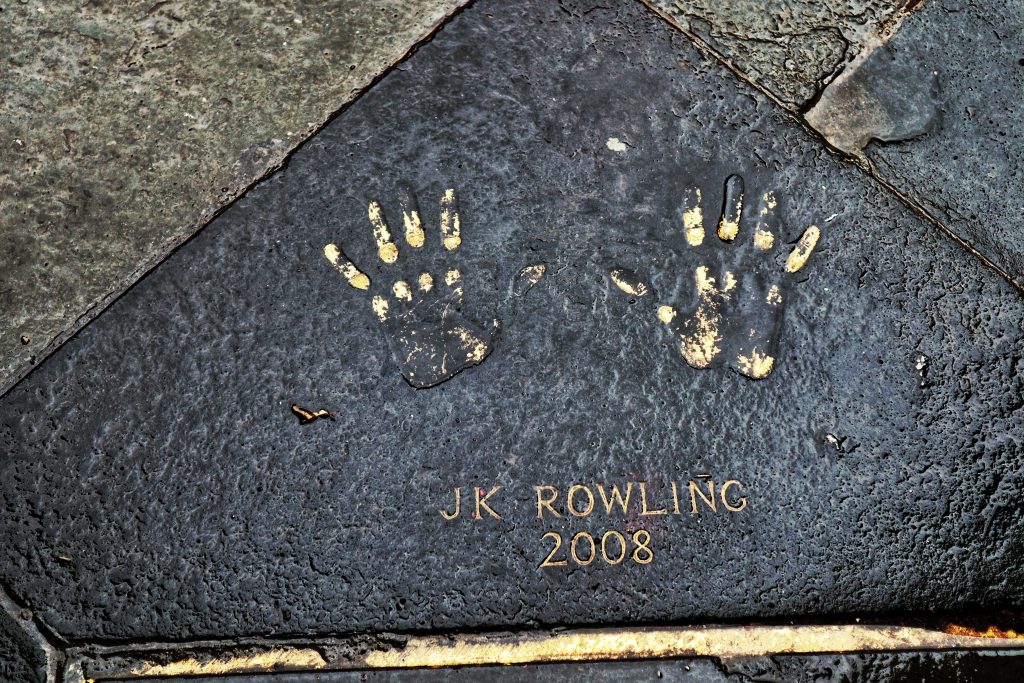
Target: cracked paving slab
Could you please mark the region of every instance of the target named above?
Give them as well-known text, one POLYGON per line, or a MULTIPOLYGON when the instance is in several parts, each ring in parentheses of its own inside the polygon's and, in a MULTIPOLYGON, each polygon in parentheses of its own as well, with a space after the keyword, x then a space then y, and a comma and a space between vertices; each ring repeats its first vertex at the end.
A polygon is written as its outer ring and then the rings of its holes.
POLYGON ((108 3, 10 1, 0 7, 0 213, 0 393, 59 341, 63 340, 257 178, 281 163, 287 153, 461 4, 461 0, 325 0, 273 3, 151 0, 108 3))
POLYGON ((1024 288, 1024 227, 1019 220, 1024 208, 1020 187, 1024 174, 1024 113, 1019 105, 1024 87, 1024 8, 1017 2, 974 3, 946 0, 928 3, 906 19, 890 41, 877 47, 878 58, 872 57, 828 87, 808 118, 835 146, 869 161, 878 176, 931 213, 960 238, 1024 288), (894 128, 902 133, 892 137, 894 128))
POLYGON ((52 630, 78 642, 413 631, 856 615, 987 614, 1024 603, 1024 521, 1015 513, 1023 482, 1024 302, 1019 292, 851 165, 827 151, 783 111, 637 2, 477 1, 303 146, 282 170, 247 193, 0 400, 0 570, 4 581, 52 630), (408 378, 409 349, 443 366, 431 388, 415 388, 408 378), (448 343, 486 326, 490 353, 448 343), (400 345, 387 316, 403 315, 400 345), (297 415, 330 413, 303 425, 297 415))
POLYGON ((824 2, 801 0, 788 0, 717 2, 713 0, 648 0, 651 4, 675 19, 680 26, 704 40, 748 76, 786 103, 799 108, 813 99, 825 82, 857 55, 905 4, 904 0, 831 0, 824 2))

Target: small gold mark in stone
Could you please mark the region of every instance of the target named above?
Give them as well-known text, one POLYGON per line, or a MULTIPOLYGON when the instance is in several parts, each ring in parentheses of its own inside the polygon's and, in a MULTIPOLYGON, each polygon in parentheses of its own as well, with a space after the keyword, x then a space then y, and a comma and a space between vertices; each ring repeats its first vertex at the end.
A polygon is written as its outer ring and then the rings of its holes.
POLYGON ((304 425, 315 421, 320 418, 335 419, 332 413, 325 409, 320 409, 315 411, 311 411, 301 407, 294 403, 291 407, 292 412, 296 415, 300 423, 304 425))

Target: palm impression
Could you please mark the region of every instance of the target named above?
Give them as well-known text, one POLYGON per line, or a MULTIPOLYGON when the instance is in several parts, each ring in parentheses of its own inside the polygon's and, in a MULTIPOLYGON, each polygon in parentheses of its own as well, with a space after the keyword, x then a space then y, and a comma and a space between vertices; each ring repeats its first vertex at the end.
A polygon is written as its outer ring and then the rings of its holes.
MULTIPOLYGON (((690 188, 684 194, 679 213, 682 242, 702 255, 701 263, 693 272, 693 300, 683 308, 662 304, 657 308, 657 316, 678 339, 680 353, 691 367, 699 369, 727 366, 752 379, 764 379, 775 367, 785 301, 784 286, 786 277, 798 272, 806 263, 820 236, 819 228, 812 225, 804 231, 779 270, 775 265, 776 236, 783 233, 775 221, 777 201, 773 192, 766 192, 758 200, 749 241, 739 241, 744 213, 744 181, 739 175, 732 175, 725 182, 722 209, 714 238, 707 238, 700 188, 690 188)), ((611 273, 612 282, 625 293, 646 298, 651 288, 628 269, 616 268, 611 273)))
MULTIPOLYGON (((386 333, 393 356, 400 366, 403 377, 415 388, 428 388, 444 382, 463 370, 482 363, 492 351, 500 328, 500 321, 497 317, 482 325, 466 318, 461 310, 465 294, 463 273, 451 263, 434 270, 409 268, 407 261, 443 265, 462 243, 462 227, 453 189, 446 189, 440 200, 440 240, 429 239, 414 198, 410 193, 400 202, 405 245, 412 256, 403 258, 379 203, 371 200, 368 207, 368 216, 380 261, 395 273, 390 283, 380 287, 345 256, 341 248, 332 243, 324 246, 324 256, 354 289, 370 292, 372 309, 386 333)), ((544 265, 538 264, 523 268, 514 289, 515 294, 524 294, 539 281, 544 272, 544 265)))

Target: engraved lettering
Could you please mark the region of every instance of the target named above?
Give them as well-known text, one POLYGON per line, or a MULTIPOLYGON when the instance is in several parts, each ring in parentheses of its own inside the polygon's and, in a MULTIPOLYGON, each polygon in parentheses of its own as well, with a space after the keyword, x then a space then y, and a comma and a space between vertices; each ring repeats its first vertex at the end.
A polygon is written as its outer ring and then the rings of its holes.
POLYGON ((641 497, 641 515, 646 516, 667 514, 667 509, 663 508, 652 510, 648 509, 648 504, 646 482, 639 482, 639 486, 641 497))
POLYGON ((586 532, 578 532, 572 539, 570 546, 570 550, 573 560, 578 564, 582 566, 587 566, 594 560, 596 553, 596 548, 594 539, 592 535, 586 532), (590 549, 586 559, 581 558, 577 551, 577 545, 582 538, 589 545, 590 549))
POLYGON ((484 489, 480 488, 476 488, 476 510, 475 519, 481 519, 481 509, 486 510, 493 518, 502 519, 502 517, 490 507, 486 501, 492 496, 498 492, 502 487, 500 485, 494 487, 487 493, 483 494, 484 489))
POLYGON ((551 551, 540 565, 540 568, 547 567, 567 566, 568 562, 568 559, 557 560, 553 559, 555 555, 562 546, 562 540, 560 535, 556 532, 546 532, 542 538, 552 537, 555 542, 555 544, 551 551))
POLYGON ((645 565, 651 563, 654 558, 653 553, 649 546, 651 538, 649 533, 645 530, 641 529, 633 533, 632 537, 637 546, 632 555, 632 559, 638 564, 645 565))
POLYGON ((579 517, 586 517, 592 513, 595 503, 595 499, 592 492, 587 486, 578 484, 570 487, 567 496, 567 507, 571 515, 579 517), (585 507, 581 510, 577 509, 574 503, 575 494, 579 492, 585 493, 587 501, 585 507))
POLYGON ((641 565, 650 564, 654 559, 651 534, 646 529, 638 529, 631 534, 632 550, 624 534, 616 530, 607 530, 601 536, 599 545, 594 534, 584 531, 577 532, 569 542, 569 551, 567 555, 558 556, 560 551, 564 553, 562 536, 559 532, 549 531, 542 536, 542 540, 550 538, 553 542, 553 546, 538 568, 553 567, 565 567, 572 564, 582 567, 590 566, 599 556, 608 565, 615 566, 623 563, 628 556, 634 563, 641 565))
POLYGON ((714 481, 708 478, 708 490, 711 495, 705 495, 694 480, 689 480, 689 489, 691 500, 691 514, 698 514, 697 497, 699 497, 712 511, 717 511, 716 502, 714 491, 714 481))
POLYGON ((633 486, 633 482, 627 482, 625 492, 625 498, 622 494, 617 485, 612 485, 611 489, 612 491, 610 499, 607 495, 603 484, 598 484, 598 491, 608 515, 612 515, 612 510, 616 502, 620 506, 623 514, 627 514, 627 512, 633 486))
POLYGON ((450 521, 455 519, 459 516, 461 509, 461 488, 457 486, 454 490, 455 497, 454 508, 453 512, 447 512, 443 509, 439 509, 438 511, 444 519, 450 521))
POLYGON ((535 486, 537 498, 537 518, 540 519, 543 517, 543 509, 546 508, 556 517, 563 517, 558 511, 554 509, 553 504, 557 498, 558 494, 557 488, 553 486, 535 486), (544 497, 543 493, 551 493, 549 498, 544 497))
MULTIPOLYGON (((468 511, 465 516, 475 519, 490 518, 501 520, 518 512, 517 504, 535 505, 537 519, 588 519, 602 507, 606 515, 630 526, 616 530, 614 522, 603 528, 566 531, 549 531, 543 534, 545 556, 537 568, 607 566, 652 564, 655 558, 654 529, 640 527, 642 517, 675 515, 681 516, 688 494, 690 514, 736 513, 745 510, 749 503, 748 485, 741 480, 722 477, 716 480, 707 472, 696 474, 690 479, 667 477, 663 480, 620 480, 615 483, 580 480, 563 485, 534 485, 535 504, 528 500, 519 501, 501 494, 504 485, 474 487, 475 513, 468 511), (550 538, 552 545, 545 545, 550 538)), ((448 521, 462 517, 462 487, 454 487, 446 496, 446 505, 437 510, 448 521)))
POLYGON ((738 512, 743 510, 747 505, 747 497, 744 495, 739 496, 739 503, 735 505, 730 504, 728 497, 728 489, 736 485, 742 493, 744 487, 741 481, 735 480, 729 480, 724 483, 720 489, 720 495, 723 503, 727 510, 731 512, 738 512))
POLYGON ((611 565, 618 565, 623 561, 627 553, 626 540, 620 532, 613 530, 604 533, 601 539, 601 551, 604 561, 611 565), (608 538, 614 538, 617 542, 619 546, 618 555, 613 557, 608 552, 608 538))

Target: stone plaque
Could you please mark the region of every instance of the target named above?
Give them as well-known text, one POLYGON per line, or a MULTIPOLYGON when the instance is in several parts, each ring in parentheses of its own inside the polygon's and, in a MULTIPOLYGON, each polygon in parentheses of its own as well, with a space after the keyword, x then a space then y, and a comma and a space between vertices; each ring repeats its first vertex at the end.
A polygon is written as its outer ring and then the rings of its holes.
MULTIPOLYGON (((354 633, 410 634, 720 622, 916 623, 922 619, 961 621, 1020 608, 1024 596, 1019 501, 1024 455, 1024 302, 1021 293, 855 168, 830 155, 784 112, 719 66, 639 3, 509 3, 480 0, 462 13, 299 150, 283 170, 250 191, 18 385, 0 403, 0 562, 4 581, 54 633, 72 643, 193 642, 263 638, 310 643, 354 633)), ((330 668, 353 654, 321 646, 262 661, 260 646, 235 656, 292 668, 330 668)), ((234 668, 168 667, 132 668, 139 675, 230 673, 234 668)))

